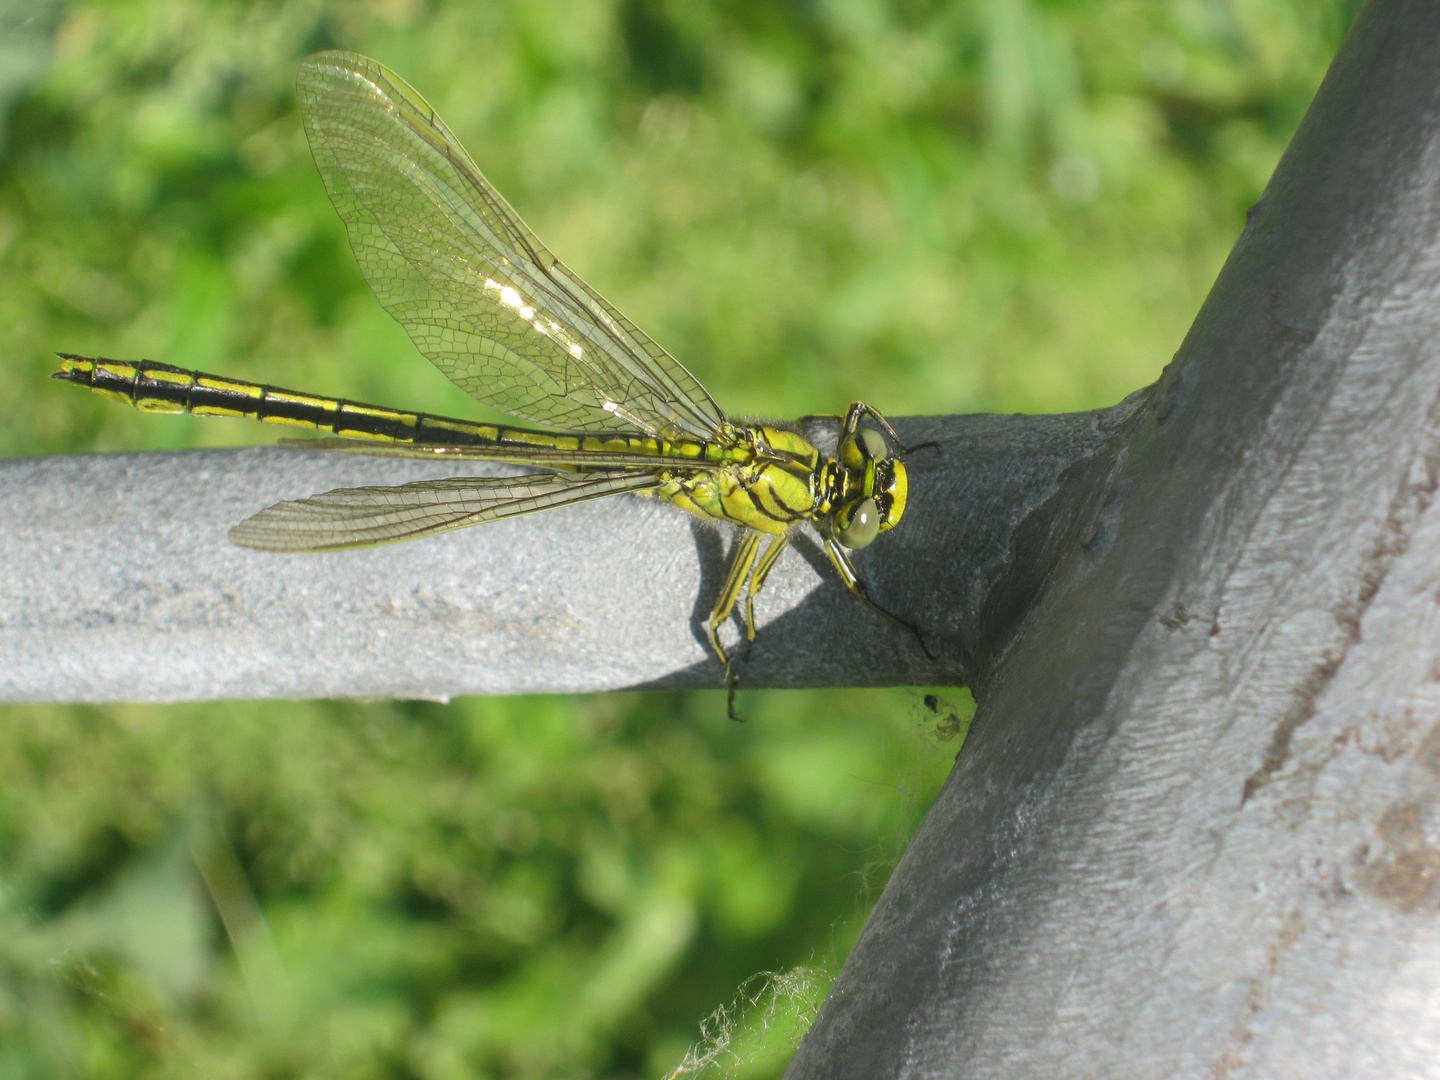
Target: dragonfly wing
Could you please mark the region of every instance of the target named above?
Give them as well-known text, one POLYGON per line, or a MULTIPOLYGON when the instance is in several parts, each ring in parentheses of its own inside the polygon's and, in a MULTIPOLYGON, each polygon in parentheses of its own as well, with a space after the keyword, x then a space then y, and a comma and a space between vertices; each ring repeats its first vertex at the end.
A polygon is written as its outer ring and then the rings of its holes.
POLYGON ((400 486, 337 489, 302 500, 276 503, 231 528, 228 538, 237 545, 273 552, 300 553, 373 546, 426 536, 467 526, 653 487, 659 482, 651 474, 596 475, 531 474, 509 477, 464 477, 408 483, 400 486))
POLYGON ((381 64, 353 53, 328 51, 306 58, 297 77, 300 109, 313 154, 334 206, 344 222, 363 274, 385 309, 403 325, 420 351, 472 397, 509 414, 564 429, 640 430, 663 437, 711 439, 727 425, 724 414, 696 379, 677 361, 559 261, 539 241, 489 183, 425 99, 381 64))

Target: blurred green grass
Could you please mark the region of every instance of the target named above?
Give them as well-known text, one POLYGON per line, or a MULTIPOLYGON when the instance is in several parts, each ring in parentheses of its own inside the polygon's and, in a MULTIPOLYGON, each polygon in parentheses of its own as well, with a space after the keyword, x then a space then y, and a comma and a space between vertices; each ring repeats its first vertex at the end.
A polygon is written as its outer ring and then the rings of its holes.
MULTIPOLYGON (((67 3, 0 1, 0 404, 0 454, 21 455, 270 442, 259 425, 144 416, 47 380, 55 349, 152 360, 452 415, 475 412, 414 350, 365 289, 308 155, 293 104, 293 71, 305 53, 337 45, 379 57, 428 96, 499 188, 554 250, 684 361, 732 414, 792 417, 864 399, 888 413, 1086 410, 1152 381, 1179 343, 1355 13, 1352 0, 964 0, 960 2, 615 0, 462 3, 67 3)), ((778 1076, 805 1015, 823 992, 955 754, 915 690, 747 694, 748 725, 729 724, 719 693, 381 703, 273 702, 150 707, 4 707, 0 722, 0 1076, 659 1076, 678 1065, 709 1014, 714 1075, 778 1076), (752 974, 796 971, 768 997, 752 974)))

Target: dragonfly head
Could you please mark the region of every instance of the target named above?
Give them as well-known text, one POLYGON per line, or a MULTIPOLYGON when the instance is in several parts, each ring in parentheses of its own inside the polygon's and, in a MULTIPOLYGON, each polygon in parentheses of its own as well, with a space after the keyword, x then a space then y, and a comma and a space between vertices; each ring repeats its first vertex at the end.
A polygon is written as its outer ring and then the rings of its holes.
POLYGON ((845 548, 858 549, 867 546, 881 533, 895 526, 903 516, 908 494, 908 476, 903 462, 891 455, 882 436, 872 429, 860 429, 844 438, 839 448, 839 462, 845 470, 859 479, 858 490, 837 507, 834 516, 835 537, 845 548))

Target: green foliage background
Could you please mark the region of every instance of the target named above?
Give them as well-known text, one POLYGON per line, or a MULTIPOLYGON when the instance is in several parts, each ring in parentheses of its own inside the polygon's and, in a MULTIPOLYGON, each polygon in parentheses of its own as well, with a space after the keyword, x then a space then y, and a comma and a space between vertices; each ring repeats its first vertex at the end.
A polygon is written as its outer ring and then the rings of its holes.
MULTIPOLYGON (((560 255, 687 363, 733 414, 829 412, 860 396, 888 412, 1055 411, 1105 406, 1153 379, 1176 348, 1354 15, 1352 0, 789 0, 601 0, 72 3, 0 0, 0 454, 23 455, 269 442, 260 426, 144 416, 47 380, 55 349, 166 362, 366 400, 463 415, 467 400, 421 360, 365 289, 309 159, 293 104, 292 75, 306 52, 337 45, 379 57, 428 95, 501 190, 560 255)), ((729 724, 718 693, 380 703, 285 702, 0 709, 0 1077, 268 1077, 659 1076, 680 1065, 710 1012, 714 1075, 778 1076, 802 1021, 827 986, 955 752, 915 691, 747 694, 748 725, 729 724)))

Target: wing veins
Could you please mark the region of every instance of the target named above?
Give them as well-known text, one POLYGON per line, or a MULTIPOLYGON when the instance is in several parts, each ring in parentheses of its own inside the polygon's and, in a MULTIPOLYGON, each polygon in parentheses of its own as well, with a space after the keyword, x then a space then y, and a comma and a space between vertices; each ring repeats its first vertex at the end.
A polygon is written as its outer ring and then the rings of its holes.
POLYGON ((301 108, 318 166, 350 236, 363 272, 385 308, 405 326, 421 351, 473 397, 519 416, 566 427, 635 428, 663 436, 713 438, 729 426, 721 410, 687 370, 548 250, 483 176, 432 107, 385 67, 352 54, 332 52, 309 58, 300 71, 301 108), (551 340, 541 322, 521 326, 512 316, 541 312, 564 341, 551 340), (491 297, 489 282, 507 278, 491 297), (593 361, 580 342, 596 350, 593 361))
POLYGON ((396 542, 611 496, 655 487, 660 481, 649 474, 594 475, 528 474, 510 477, 461 477, 393 486, 338 489, 301 500, 279 502, 242 521, 230 530, 230 539, 238 545, 274 552, 293 553, 337 550, 396 542))

